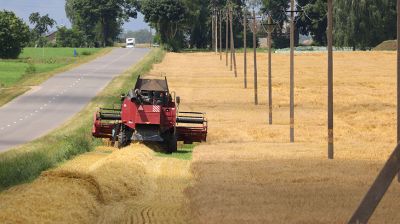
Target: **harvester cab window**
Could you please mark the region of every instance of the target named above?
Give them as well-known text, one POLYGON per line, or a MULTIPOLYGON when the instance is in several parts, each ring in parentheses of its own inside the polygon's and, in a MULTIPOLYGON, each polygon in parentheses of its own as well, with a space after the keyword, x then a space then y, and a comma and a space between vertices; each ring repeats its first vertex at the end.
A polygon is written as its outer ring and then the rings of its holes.
POLYGON ((148 104, 152 104, 152 96, 151 92, 147 91, 141 91, 140 94, 141 99, 143 103, 148 104))
POLYGON ((165 105, 166 103, 166 96, 165 92, 153 92, 153 104, 156 105, 165 105))

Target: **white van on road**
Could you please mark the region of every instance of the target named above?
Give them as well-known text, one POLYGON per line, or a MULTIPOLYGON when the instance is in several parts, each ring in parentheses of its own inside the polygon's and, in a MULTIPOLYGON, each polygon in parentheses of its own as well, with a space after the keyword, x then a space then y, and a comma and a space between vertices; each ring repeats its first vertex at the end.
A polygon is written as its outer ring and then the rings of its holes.
POLYGON ((136 43, 135 42, 135 38, 126 38, 126 48, 135 48, 136 43))

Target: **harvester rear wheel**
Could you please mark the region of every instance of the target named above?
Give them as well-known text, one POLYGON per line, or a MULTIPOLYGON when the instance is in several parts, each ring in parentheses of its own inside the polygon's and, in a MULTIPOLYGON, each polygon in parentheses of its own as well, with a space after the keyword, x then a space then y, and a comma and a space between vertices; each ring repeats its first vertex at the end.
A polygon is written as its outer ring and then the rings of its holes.
POLYGON ((132 132, 129 127, 127 127, 123 124, 121 124, 121 125, 118 137, 118 148, 122 148, 128 146, 130 144, 131 138, 131 134, 132 132))

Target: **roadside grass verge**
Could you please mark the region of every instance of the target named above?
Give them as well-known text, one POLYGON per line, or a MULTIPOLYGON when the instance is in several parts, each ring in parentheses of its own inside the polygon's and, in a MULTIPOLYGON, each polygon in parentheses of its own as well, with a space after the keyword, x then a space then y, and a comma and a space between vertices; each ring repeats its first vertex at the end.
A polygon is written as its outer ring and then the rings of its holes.
POLYGON ((0 154, 0 191, 12 186, 32 180, 39 176, 41 172, 53 167, 62 162, 70 159, 79 154, 91 151, 97 146, 101 144, 101 140, 93 139, 91 133, 93 115, 97 107, 111 106, 119 102, 119 95, 131 89, 138 76, 145 74, 152 69, 153 64, 161 62, 166 52, 159 49, 154 49, 141 61, 118 77, 114 78, 104 90, 97 96, 80 112, 63 125, 51 133, 32 142, 12 150, 0 154))
POLYGON ((0 106, 4 105, 16 97, 26 92, 33 86, 39 85, 55 74, 69 70, 77 66, 87 62, 105 54, 111 51, 111 48, 98 49, 90 48, 77 48, 78 56, 73 58, 73 48, 45 48, 43 53, 43 48, 25 48, 19 59, 11 60, 0 60, 0 106))

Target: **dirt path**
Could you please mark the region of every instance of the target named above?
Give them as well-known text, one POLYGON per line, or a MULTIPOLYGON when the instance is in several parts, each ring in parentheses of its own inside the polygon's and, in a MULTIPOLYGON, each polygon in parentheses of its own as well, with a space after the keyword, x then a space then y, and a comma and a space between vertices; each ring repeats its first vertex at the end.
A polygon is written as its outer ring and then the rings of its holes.
POLYGON ((4 223, 113 223, 186 223, 188 214, 183 191, 190 181, 189 161, 159 157, 147 147, 140 145, 132 145, 126 149, 112 152, 110 148, 99 148, 97 151, 80 156, 56 169, 46 172, 38 179, 32 183, 13 188, 0 194, 0 220, 4 223))

